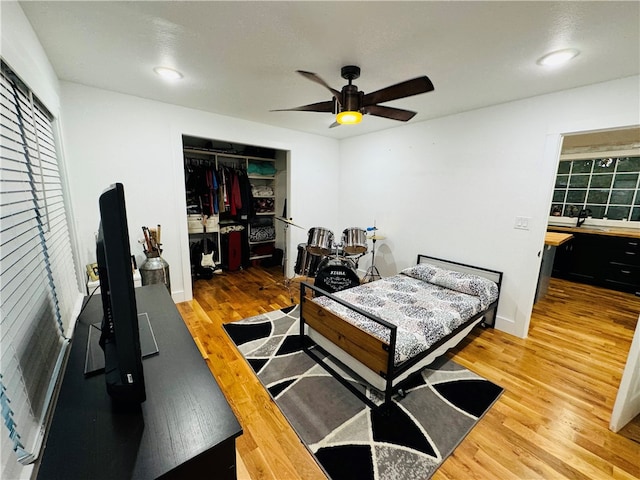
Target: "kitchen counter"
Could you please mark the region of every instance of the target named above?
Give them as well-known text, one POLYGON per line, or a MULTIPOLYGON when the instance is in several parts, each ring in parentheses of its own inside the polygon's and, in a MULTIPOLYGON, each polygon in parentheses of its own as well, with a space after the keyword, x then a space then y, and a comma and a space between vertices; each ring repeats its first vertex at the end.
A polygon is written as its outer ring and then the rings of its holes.
POLYGON ((621 237, 640 239, 640 229, 615 227, 597 227, 584 225, 580 227, 572 226, 573 227, 565 226, 560 226, 548 225, 548 230, 555 232, 582 233, 621 237))
POLYGON ((555 232, 551 232, 547 231, 545 238, 545 245, 555 247, 559 246, 573 238, 573 235, 568 233, 555 232))
POLYGON ((548 290, 554 262, 555 254, 557 247, 573 239, 574 235, 570 233, 554 232, 547 231, 545 235, 544 247, 535 298, 536 303, 541 298, 545 296, 548 290))
POLYGON ((556 247, 545 244, 544 249, 543 264, 549 249, 556 250, 553 261, 552 275, 559 278, 634 294, 640 296, 640 230, 632 228, 597 227, 585 225, 580 227, 570 226, 561 227, 549 225, 548 232, 559 234, 568 234, 574 236, 571 240, 556 247))

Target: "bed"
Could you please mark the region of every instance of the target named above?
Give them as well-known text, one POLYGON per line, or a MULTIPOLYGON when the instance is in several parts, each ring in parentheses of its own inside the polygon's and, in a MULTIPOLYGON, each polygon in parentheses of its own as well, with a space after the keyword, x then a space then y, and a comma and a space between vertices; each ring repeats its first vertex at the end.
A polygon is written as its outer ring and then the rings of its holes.
MULTIPOLYGON (((309 337, 319 346, 384 395, 384 404, 388 403, 396 391, 402 394, 402 382, 458 344, 478 325, 494 327, 502 279, 502 272, 418 254, 416 265, 405 269, 396 275, 334 293, 330 293, 303 281, 300 293, 300 335, 309 337)), ((364 401, 374 407, 378 405, 348 381, 341 369, 332 368, 307 345, 305 351, 364 401)))

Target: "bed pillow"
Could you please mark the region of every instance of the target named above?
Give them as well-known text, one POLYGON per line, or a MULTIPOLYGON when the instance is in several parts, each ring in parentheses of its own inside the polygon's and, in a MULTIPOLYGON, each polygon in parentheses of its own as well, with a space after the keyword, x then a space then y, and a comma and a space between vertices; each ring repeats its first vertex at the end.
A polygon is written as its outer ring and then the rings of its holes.
POLYGON ((448 270, 428 263, 422 263, 405 269, 400 272, 400 273, 429 283, 463 293, 469 294, 479 298, 483 309, 487 308, 490 304, 498 298, 498 288, 495 282, 480 276, 476 275, 448 270))

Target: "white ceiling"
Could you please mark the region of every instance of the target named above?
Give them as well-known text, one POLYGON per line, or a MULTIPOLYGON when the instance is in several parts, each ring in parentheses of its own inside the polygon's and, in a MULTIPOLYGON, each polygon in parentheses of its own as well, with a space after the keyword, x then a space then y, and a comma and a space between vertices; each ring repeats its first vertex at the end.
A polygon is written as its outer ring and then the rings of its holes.
POLYGON ((343 138, 395 127, 402 123, 366 115, 361 124, 328 129, 334 118, 326 113, 268 111, 330 100, 329 91, 295 73, 297 69, 315 72, 338 91, 347 82, 340 77, 340 67, 353 63, 363 70, 355 84, 366 93, 424 74, 436 85, 433 92, 391 102, 386 105, 418 111, 413 122, 640 73, 640 2, 537 2, 431 1, 347 2, 339 1, 257 2, 235 1, 174 2, 162 1, 125 2, 23 1, 21 5, 60 79, 155 100, 325 136, 343 138), (535 61, 546 52, 567 47, 578 48, 582 53, 564 68, 551 69, 538 66, 535 61), (185 74, 181 81, 168 85, 151 71, 157 65, 173 67, 185 74))

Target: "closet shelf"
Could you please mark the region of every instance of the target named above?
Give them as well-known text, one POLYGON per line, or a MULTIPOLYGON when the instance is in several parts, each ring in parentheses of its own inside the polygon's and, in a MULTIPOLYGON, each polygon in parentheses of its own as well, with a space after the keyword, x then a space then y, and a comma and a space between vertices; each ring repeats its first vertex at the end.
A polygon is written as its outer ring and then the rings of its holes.
POLYGON ((260 175, 250 174, 246 176, 250 179, 257 179, 270 180, 274 180, 275 178, 275 176, 271 175, 260 175))

